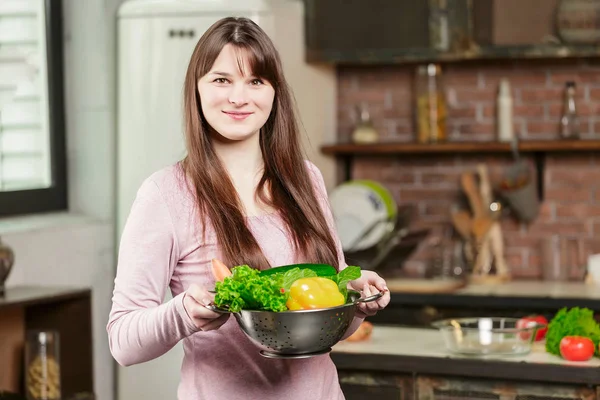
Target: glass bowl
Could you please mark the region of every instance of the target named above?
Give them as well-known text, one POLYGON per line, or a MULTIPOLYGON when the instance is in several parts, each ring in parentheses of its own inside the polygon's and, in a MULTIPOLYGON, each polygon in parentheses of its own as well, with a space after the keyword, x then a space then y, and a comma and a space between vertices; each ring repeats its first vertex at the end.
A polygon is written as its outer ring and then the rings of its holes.
POLYGON ((464 318, 446 319, 434 322, 433 326, 439 329, 447 349, 453 353, 478 356, 509 355, 521 355, 529 353, 535 340, 536 331, 546 326, 532 321, 519 323, 520 319, 516 318, 484 317, 482 318, 464 318))

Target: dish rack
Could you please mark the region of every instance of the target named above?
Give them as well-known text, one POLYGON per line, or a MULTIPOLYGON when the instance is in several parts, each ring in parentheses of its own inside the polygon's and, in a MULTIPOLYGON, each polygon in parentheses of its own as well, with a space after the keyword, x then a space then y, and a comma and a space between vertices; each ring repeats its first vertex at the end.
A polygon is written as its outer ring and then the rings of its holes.
POLYGON ((378 243, 368 248, 359 250, 352 246, 348 249, 344 249, 345 258, 348 265, 358 265, 363 268, 371 270, 389 268, 400 268, 403 264, 413 253, 419 245, 429 234, 429 229, 411 230, 410 223, 413 215, 417 214, 415 205, 400 205, 395 217, 381 221, 375 223, 364 231, 354 242, 355 245, 361 242, 363 238, 370 234, 373 229, 380 224, 386 224, 387 232, 378 243))

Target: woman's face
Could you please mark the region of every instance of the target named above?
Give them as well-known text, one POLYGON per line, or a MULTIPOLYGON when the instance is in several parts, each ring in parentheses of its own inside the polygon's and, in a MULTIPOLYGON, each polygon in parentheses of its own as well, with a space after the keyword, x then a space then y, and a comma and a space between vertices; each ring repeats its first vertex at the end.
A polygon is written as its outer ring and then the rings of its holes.
POLYGON ((269 82, 252 75, 247 62, 246 52, 228 44, 222 50, 209 72, 198 80, 197 87, 201 102, 202 111, 207 121, 217 134, 219 139, 229 141, 242 141, 257 134, 270 115, 273 105, 275 93, 274 89, 269 82), (242 67, 238 65, 241 57, 242 67))

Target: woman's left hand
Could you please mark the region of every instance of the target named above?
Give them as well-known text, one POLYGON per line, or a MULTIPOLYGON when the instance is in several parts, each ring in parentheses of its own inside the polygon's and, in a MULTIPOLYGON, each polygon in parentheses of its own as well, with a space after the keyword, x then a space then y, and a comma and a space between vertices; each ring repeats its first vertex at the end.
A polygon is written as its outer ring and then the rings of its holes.
POLYGON ((390 293, 386 285, 386 281, 375 272, 374 271, 362 270, 360 278, 350 282, 349 285, 350 288, 362 292, 362 298, 365 298, 383 291, 384 294, 380 299, 366 303, 359 303, 356 316, 362 318, 375 315, 380 310, 384 309, 390 301, 390 293))

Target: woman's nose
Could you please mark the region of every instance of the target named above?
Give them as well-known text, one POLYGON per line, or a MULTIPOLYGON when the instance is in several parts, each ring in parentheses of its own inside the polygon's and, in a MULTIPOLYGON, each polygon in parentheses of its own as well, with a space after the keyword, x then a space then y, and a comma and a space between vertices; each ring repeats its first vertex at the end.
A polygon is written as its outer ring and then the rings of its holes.
POLYGON ((231 88, 229 95, 229 102, 237 106, 243 105, 247 103, 247 99, 246 92, 244 84, 234 84, 231 88))

